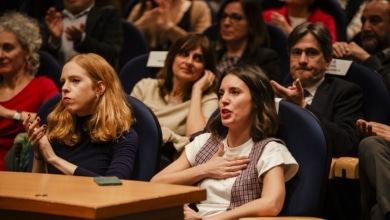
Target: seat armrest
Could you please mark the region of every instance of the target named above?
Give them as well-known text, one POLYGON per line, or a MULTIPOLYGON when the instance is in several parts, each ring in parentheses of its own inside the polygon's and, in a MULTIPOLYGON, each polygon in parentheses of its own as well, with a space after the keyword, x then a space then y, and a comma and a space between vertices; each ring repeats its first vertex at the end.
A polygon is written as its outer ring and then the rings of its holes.
POLYGON ((334 179, 335 175, 335 165, 338 158, 332 158, 331 163, 331 164, 329 172, 329 179, 334 179))
POLYGON ((335 177, 340 177, 350 179, 359 179, 359 174, 358 169, 359 159, 354 157, 339 157, 335 163, 335 168, 334 173, 335 171, 335 177))

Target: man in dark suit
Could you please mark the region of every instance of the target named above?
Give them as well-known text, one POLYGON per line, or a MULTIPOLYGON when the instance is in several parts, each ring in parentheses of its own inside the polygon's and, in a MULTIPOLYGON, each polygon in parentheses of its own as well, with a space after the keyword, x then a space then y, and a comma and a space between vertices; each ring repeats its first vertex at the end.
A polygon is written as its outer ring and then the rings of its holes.
POLYGON ((316 115, 322 123, 330 138, 332 146, 332 152, 334 157, 347 156, 357 156, 357 147, 360 140, 360 136, 356 129, 355 124, 356 120, 362 117, 362 91, 357 85, 335 77, 325 76, 325 73, 328 69, 332 59, 332 39, 330 33, 322 24, 305 23, 296 27, 290 35, 288 39, 288 48, 290 59, 290 70, 293 80, 292 85, 285 88, 274 81, 270 81, 273 87, 276 95, 309 110, 316 115), (304 96, 304 90, 307 90, 307 97, 304 96))
MULTIPOLYGON (((326 27, 319 23, 315 24, 311 23, 303 23, 295 28, 288 37, 288 49, 290 60, 290 70, 293 81, 292 85, 285 88, 274 81, 270 81, 273 87, 276 95, 311 111, 321 122, 328 136, 331 143, 332 153, 333 157, 350 156, 357 156, 357 147, 361 138, 355 127, 356 120, 362 117, 362 109, 363 95, 359 86, 344 80, 334 77, 324 75, 329 68, 332 58, 332 39, 330 34, 326 27)), ((329 181, 326 197, 324 214, 326 219, 358 219, 359 211, 358 213, 359 205, 358 199, 359 195, 340 193, 338 182, 329 181), (348 201, 352 196, 357 197, 356 201, 348 201), (348 207, 352 206, 356 209, 350 210, 348 207)), ((348 188, 355 188, 354 184, 348 188)), ((303 139, 305 134, 302 134, 303 139)))
POLYGON ((43 30, 43 49, 52 53, 62 65, 68 59, 73 56, 80 53, 95 53, 101 55, 117 70, 119 57, 123 40, 120 11, 110 6, 100 8, 95 5, 95 0, 64 0, 64 5, 65 9, 59 12, 53 7, 49 8, 45 17, 45 27, 43 30))

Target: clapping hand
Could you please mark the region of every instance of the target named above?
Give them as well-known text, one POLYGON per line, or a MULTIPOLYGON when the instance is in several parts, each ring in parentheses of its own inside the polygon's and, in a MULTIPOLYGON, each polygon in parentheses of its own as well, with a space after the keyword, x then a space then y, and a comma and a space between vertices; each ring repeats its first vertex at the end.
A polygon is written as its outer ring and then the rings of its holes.
POLYGON ((288 23, 284 16, 276 12, 275 12, 271 14, 271 19, 270 23, 278 27, 279 28, 288 35, 289 35, 292 30, 292 28, 288 23))
POLYGON ((158 18, 157 23, 160 28, 164 30, 167 30, 173 27, 174 25, 174 23, 172 21, 171 16, 172 0, 161 0, 159 1, 158 2, 159 6, 158 7, 158 14, 159 14, 158 18))
POLYGON ((291 86, 290 86, 286 88, 276 82, 277 81, 271 80, 270 82, 273 88, 276 97, 282 98, 286 100, 302 107, 305 107, 307 104, 304 98, 304 90, 301 83, 299 79, 296 79, 291 86))
POLYGON ((63 30, 63 25, 62 16, 60 12, 56 11, 54 7, 50 7, 47 12, 46 16, 45 17, 45 22, 53 38, 55 38, 56 41, 59 41, 61 37, 63 30))
POLYGON ((375 122, 368 122, 362 119, 358 119, 356 122, 356 126, 358 131, 365 136, 379 136, 383 138, 388 141, 390 141, 390 126, 383 124, 375 122))
POLYGON ((84 33, 84 27, 85 27, 83 23, 79 24, 81 25, 75 26, 70 26, 65 29, 65 35, 68 40, 72 41, 77 44, 78 43, 81 41, 83 33, 84 33))
POLYGON ((29 113, 28 115, 24 121, 23 120, 23 125, 27 133, 29 142, 33 148, 34 150, 34 154, 36 158, 42 158, 41 153, 41 151, 39 147, 40 140, 44 137, 45 137, 46 131, 46 125, 42 125, 42 126, 39 125, 40 119, 38 116, 35 120, 31 122, 31 116, 29 113))

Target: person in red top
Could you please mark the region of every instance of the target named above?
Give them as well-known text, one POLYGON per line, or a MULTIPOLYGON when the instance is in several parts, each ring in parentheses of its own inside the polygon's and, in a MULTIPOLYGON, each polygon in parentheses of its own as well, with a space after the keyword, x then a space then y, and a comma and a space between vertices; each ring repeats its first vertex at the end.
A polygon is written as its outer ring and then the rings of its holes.
POLYGON ((59 92, 57 86, 52 80, 45 76, 35 77, 37 71, 39 66, 39 56, 38 51, 41 45, 42 40, 40 35, 38 21, 16 12, 7 12, 0 17, 0 171, 5 169, 4 157, 13 145, 17 134, 25 130, 21 122, 30 114, 32 118, 35 118, 36 113, 41 105, 49 98, 53 95, 59 92))
POLYGON ((331 34, 333 43, 337 41, 337 35, 336 26, 334 18, 330 15, 324 12, 317 6, 318 0, 286 0, 286 3, 282 7, 278 8, 274 8, 263 11, 263 17, 265 21, 270 23, 278 27, 283 30, 288 36, 293 29, 293 28, 300 24, 304 22, 319 23, 323 23, 327 28, 331 34))

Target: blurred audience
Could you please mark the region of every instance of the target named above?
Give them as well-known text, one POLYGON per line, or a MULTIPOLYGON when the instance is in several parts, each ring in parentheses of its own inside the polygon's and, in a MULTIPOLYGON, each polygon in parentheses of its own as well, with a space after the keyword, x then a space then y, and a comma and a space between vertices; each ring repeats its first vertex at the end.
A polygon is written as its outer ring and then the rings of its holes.
POLYGON ((145 35, 149 43, 151 50, 168 50, 171 44, 178 39, 190 33, 202 33, 206 28, 210 26, 212 21, 210 7, 202 0, 141 0, 141 2, 134 6, 128 17, 127 21, 134 23, 145 35))
POLYGON ((121 14, 119 10, 111 6, 99 7, 95 6, 95 0, 63 0, 65 9, 60 12, 53 7, 49 8, 45 17, 45 26, 43 29, 43 49, 49 51, 57 58, 61 65, 71 57, 77 54, 84 53, 95 53, 105 58, 114 68, 118 68, 119 57, 123 40, 122 26, 121 21, 121 14))
POLYGON ((277 52, 269 48, 270 43, 270 39, 266 25, 261 15, 261 6, 258 0, 226 0, 221 5, 218 15, 218 19, 219 35, 217 45, 217 70, 219 75, 223 74, 226 70, 235 65, 239 64, 256 65, 262 69, 270 79, 278 81, 280 80, 280 65, 277 52))
POLYGON ((14 140, 18 133, 23 132, 24 128, 21 122, 29 116, 34 117, 40 106, 49 98, 53 95, 58 93, 58 89, 56 85, 52 80, 45 76, 34 77, 40 64, 38 51, 41 45, 42 41, 39 31, 39 26, 38 21, 20 13, 16 12, 7 12, 0 17, 0 170, 5 170, 4 157, 9 150, 14 145, 14 140))
POLYGON ((383 77, 388 88, 390 88, 390 2, 387 0, 367 0, 361 19, 362 23, 360 38, 354 40, 362 42, 337 42, 333 44, 333 56, 337 58, 352 59, 378 72, 383 77))
POLYGON ((263 11, 264 20, 273 24, 283 30, 286 34, 290 34, 291 31, 298 25, 305 22, 319 23, 323 23, 331 33, 332 40, 333 42, 337 41, 337 35, 336 26, 334 18, 330 15, 322 11, 318 6, 320 0, 286 0, 284 5, 280 8, 276 8, 265 10, 263 11))

